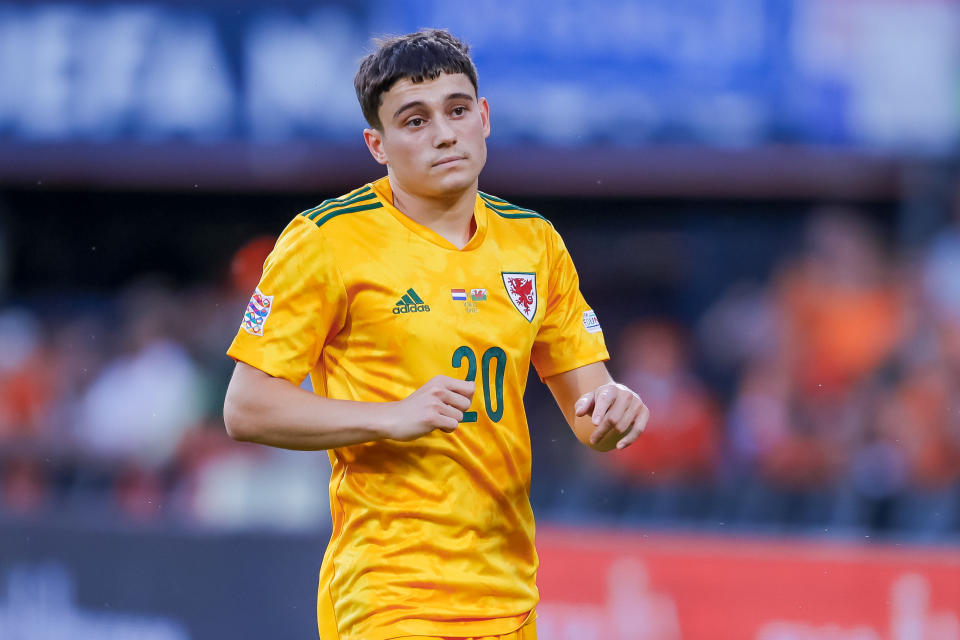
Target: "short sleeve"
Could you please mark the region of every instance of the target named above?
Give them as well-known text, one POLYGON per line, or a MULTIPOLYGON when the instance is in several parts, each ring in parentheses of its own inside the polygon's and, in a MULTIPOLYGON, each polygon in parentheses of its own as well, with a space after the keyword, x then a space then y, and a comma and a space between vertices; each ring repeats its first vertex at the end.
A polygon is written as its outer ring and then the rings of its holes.
POLYGON ((531 359, 541 379, 596 362, 609 360, 609 356, 598 320, 580 292, 578 275, 571 258, 559 234, 551 227, 547 244, 549 253, 548 297, 544 321, 535 339, 531 355, 531 359))
POLYGON ((338 333, 344 324, 346 313, 346 295, 344 285, 333 256, 327 251, 325 238, 315 225, 298 217, 285 229, 265 262, 262 277, 247 306, 237 334, 227 352, 230 357, 242 361, 271 375, 299 384, 314 367, 326 342, 338 333))

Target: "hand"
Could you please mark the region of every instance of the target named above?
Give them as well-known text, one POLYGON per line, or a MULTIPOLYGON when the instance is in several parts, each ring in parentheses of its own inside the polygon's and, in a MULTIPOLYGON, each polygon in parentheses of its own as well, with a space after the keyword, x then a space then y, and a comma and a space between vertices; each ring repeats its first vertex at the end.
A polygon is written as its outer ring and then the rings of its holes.
POLYGON ((611 449, 616 442, 616 449, 622 449, 633 443, 645 429, 650 413, 637 394, 622 384, 610 382, 580 397, 575 404, 575 415, 581 417, 590 414, 592 422, 596 427, 590 437, 590 446, 603 451, 611 449))
POLYGON ((475 383, 457 379, 442 375, 437 375, 403 400, 391 404, 390 423, 387 427, 386 438, 402 441, 411 441, 438 429, 449 433, 457 429, 465 411, 469 409, 475 389, 475 383))

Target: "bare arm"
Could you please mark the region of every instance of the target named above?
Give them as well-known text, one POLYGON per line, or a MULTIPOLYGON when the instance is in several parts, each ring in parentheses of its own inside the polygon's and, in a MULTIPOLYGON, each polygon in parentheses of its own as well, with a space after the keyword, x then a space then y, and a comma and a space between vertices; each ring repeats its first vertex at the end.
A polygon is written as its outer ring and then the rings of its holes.
POLYGON ((609 451, 615 447, 622 448, 630 445, 643 431, 649 418, 649 411, 636 393, 623 385, 613 381, 603 362, 598 362, 549 377, 545 381, 576 437, 584 444, 598 451, 609 451))
POLYGON ((301 389, 287 380, 274 377, 243 362, 238 362, 227 390, 224 406, 224 420, 227 431, 233 439, 289 449, 304 450, 329 449, 382 439, 412 440, 437 429, 452 432, 457 428, 472 399, 475 383, 437 375, 402 401, 379 403, 328 399, 301 389))

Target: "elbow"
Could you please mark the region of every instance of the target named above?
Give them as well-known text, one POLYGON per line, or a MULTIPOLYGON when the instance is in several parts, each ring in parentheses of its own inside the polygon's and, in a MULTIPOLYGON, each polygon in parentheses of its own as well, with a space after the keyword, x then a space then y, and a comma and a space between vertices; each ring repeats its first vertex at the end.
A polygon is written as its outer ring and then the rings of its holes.
POLYGON ((241 401, 228 389, 225 399, 223 411, 224 424, 228 435, 235 441, 244 442, 253 442, 257 439, 256 421, 253 409, 241 401))

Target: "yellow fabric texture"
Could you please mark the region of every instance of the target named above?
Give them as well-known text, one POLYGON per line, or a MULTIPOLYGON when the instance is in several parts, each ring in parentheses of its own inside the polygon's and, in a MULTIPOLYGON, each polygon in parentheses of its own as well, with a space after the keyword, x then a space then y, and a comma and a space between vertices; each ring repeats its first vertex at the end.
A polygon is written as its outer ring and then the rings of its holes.
POLYGON ((322 640, 382 640, 406 636, 479 637, 515 633, 529 618, 538 600, 533 516, 529 501, 530 439, 522 401, 531 361, 542 378, 608 358, 602 334, 586 319, 590 309, 580 293, 578 276, 562 240, 549 222, 534 213, 483 193, 477 196, 474 213, 477 231, 462 250, 395 209, 387 177, 297 216, 286 228, 266 262, 258 292, 273 299, 260 336, 241 328, 228 351, 229 356, 298 385, 309 372, 315 392, 333 398, 373 402, 400 401, 439 373, 476 382, 472 422, 464 421, 453 434, 437 431, 411 442, 383 440, 329 451, 332 473, 329 488, 333 530, 320 573, 318 618, 322 640))
POLYGON ((531 621, 515 632, 503 635, 468 638, 458 638, 450 637, 442 638, 434 636, 405 636, 396 640, 537 640, 535 621, 531 621))

